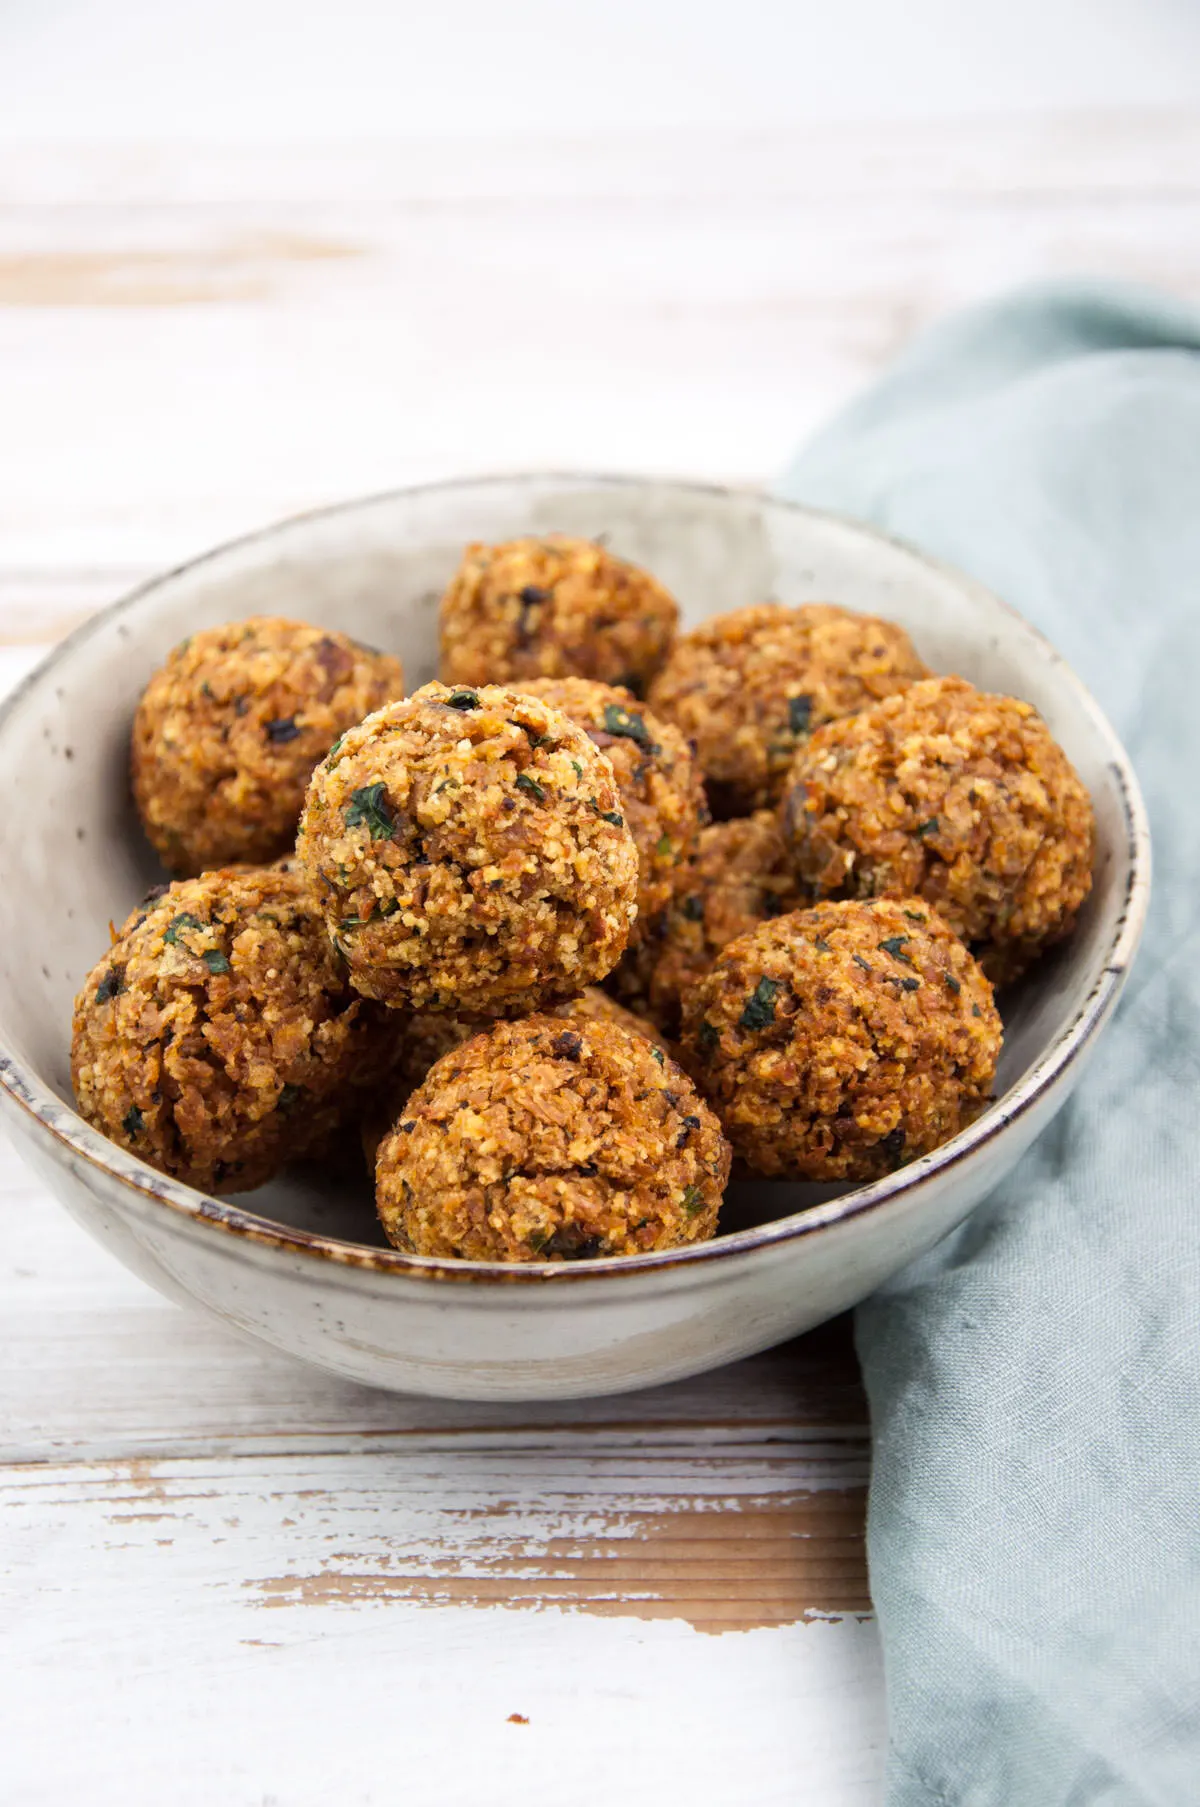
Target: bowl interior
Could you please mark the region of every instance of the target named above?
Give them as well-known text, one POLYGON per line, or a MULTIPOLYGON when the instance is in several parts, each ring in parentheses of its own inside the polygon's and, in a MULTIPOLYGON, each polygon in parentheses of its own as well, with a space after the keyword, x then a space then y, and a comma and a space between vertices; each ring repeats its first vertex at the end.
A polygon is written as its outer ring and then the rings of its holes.
MULTIPOLYGON (((282 614, 337 628, 402 656, 410 688, 435 675, 437 600, 467 541, 557 530, 594 537, 655 572, 680 600, 685 622, 770 597, 790 603, 824 599, 890 617, 906 626, 929 666, 1033 702, 1073 760, 1095 803, 1098 832, 1097 881, 1073 939, 1005 999, 1006 1038, 998 1091, 1007 1092, 1072 1024, 1109 961, 1131 878, 1129 804, 1110 729, 1062 661, 1034 630, 977 585, 856 524, 756 496, 658 481, 547 476, 476 481, 398 493, 295 520, 227 548, 153 584, 81 629, 13 698, 0 720, 0 761, 9 775, 8 806, 0 823, 0 1041, 48 1088, 68 1104, 71 1004, 82 979, 106 947, 109 920, 118 924, 161 873, 140 832, 128 794, 127 743, 137 695, 171 646, 197 628, 258 613, 282 614)), ((237 1203, 270 1219, 358 1242, 380 1243, 367 1183, 352 1159, 334 1168, 293 1173, 237 1203)), ((732 1189, 724 1232, 789 1215, 845 1189, 761 1181, 732 1189)))

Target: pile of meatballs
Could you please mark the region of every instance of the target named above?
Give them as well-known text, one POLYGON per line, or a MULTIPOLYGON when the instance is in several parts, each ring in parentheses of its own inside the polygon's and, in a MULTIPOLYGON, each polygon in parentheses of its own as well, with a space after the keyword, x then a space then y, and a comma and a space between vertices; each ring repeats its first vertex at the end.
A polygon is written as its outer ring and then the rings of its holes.
POLYGON ((941 1145, 977 1116, 991 1095, 1003 1031, 993 995, 1070 932, 1091 884, 1095 822, 1086 789, 1032 706, 929 671, 901 627, 824 603, 743 607, 679 636, 677 604, 653 577, 592 542, 557 535, 468 549, 440 604, 440 678, 407 695, 400 661, 330 630, 264 617, 194 633, 149 680, 132 726, 131 787, 145 832, 173 879, 142 900, 75 1001, 71 1073, 81 1114, 109 1138, 169 1175, 215 1194, 256 1188, 297 1158, 347 1158, 346 1131, 362 1140, 389 1242, 417 1255, 522 1262, 628 1255, 689 1245, 713 1236, 733 1159, 746 1174, 841 1182, 870 1181, 941 1145))

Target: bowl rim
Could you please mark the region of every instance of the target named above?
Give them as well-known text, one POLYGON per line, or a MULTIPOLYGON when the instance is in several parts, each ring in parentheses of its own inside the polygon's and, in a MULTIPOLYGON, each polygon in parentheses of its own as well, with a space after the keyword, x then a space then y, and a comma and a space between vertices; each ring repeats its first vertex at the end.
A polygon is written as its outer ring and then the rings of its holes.
POLYGON ((0 1091, 65 1153, 76 1156, 151 1205, 164 1205, 179 1218, 247 1242, 349 1267, 420 1280, 465 1282, 484 1287, 597 1281, 731 1261, 840 1226, 922 1191, 980 1152, 1044 1099, 1092 1044, 1115 1004, 1137 951, 1149 905, 1152 848, 1147 813, 1131 761, 1105 714, 1069 664, 1040 630, 988 587, 903 538, 845 513, 813 507, 757 488, 656 475, 547 470, 492 473, 405 485, 300 511, 219 544, 150 578, 94 614, 65 637, 0 703, 0 734, 28 694, 44 685, 75 649, 167 584, 291 529, 421 494, 517 485, 554 483, 637 489, 652 485, 693 495, 739 500, 834 524, 898 550, 1009 616, 1069 685, 1105 746, 1124 812, 1126 892, 1098 978, 1077 1012, 1013 1087, 953 1139, 895 1172, 785 1217, 679 1249, 577 1262, 508 1263, 426 1257, 349 1241, 284 1225, 166 1176, 104 1138, 51 1090, 0 1034, 0 1091))

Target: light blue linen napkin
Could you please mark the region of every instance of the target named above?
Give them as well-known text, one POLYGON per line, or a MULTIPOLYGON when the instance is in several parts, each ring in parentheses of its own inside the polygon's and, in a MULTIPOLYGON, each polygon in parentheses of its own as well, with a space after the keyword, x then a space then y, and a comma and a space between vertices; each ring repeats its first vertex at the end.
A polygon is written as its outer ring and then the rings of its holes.
POLYGON ((871 1407, 875 1451, 868 1527, 871 1581, 885 1648, 890 1730, 889 1807, 1062 1807, 1200 1804, 1200 317, 1151 294, 1105 286, 1059 285, 1029 291, 951 320, 923 337, 881 382, 801 455, 780 486, 785 495, 870 518, 974 574, 1041 626, 1092 689, 1130 750, 1148 799, 1155 844, 1155 896, 1143 949, 1125 996, 1076 1097, 1001 1188, 959 1230, 859 1309, 856 1331, 871 1407))

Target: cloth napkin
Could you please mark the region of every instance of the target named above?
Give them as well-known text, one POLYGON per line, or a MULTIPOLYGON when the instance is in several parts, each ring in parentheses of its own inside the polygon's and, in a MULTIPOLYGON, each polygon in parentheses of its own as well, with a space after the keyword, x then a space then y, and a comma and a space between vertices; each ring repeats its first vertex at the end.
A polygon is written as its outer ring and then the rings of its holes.
POLYGON ((868 1534, 871 1581, 885 1652, 889 1723, 888 1806, 1018 1807, 1200 1803, 1200 682, 1200 317, 1155 295, 1110 286, 1058 285, 1027 291, 944 323, 916 343, 881 382, 798 457, 780 486, 785 495, 873 520, 975 575, 1042 627, 1097 696, 1131 753, 1151 809, 1156 889, 1144 945, 1121 1005, 1074 1099, 1009 1178, 964 1225, 860 1308, 855 1329, 870 1402, 874 1451, 868 1534))

